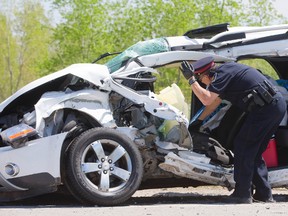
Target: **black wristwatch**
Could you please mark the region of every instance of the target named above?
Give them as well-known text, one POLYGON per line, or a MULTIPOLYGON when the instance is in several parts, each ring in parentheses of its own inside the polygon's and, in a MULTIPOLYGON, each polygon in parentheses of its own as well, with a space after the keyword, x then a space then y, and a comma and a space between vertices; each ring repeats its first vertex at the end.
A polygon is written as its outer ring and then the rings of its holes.
POLYGON ((189 85, 191 85, 197 81, 195 78, 191 77, 188 81, 189 85))

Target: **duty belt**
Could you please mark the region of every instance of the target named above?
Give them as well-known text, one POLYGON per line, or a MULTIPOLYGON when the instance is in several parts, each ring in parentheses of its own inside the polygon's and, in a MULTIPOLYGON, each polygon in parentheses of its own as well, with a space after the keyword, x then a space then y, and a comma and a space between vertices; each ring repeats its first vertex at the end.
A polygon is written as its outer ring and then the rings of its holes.
POLYGON ((275 88, 271 86, 271 84, 265 80, 263 83, 264 84, 258 84, 258 86, 252 89, 243 99, 244 104, 247 104, 247 111, 252 111, 256 109, 258 107, 262 107, 267 104, 270 104, 274 99, 273 95, 274 96, 277 93, 275 88))

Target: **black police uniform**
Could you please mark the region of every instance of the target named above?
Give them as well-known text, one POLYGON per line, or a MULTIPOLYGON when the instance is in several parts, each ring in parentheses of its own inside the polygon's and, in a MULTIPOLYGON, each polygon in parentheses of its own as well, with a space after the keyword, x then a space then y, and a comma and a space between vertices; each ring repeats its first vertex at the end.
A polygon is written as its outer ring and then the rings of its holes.
POLYGON ((255 195, 264 200, 272 197, 270 185, 268 181, 268 172, 265 162, 261 156, 267 147, 269 141, 277 129, 285 113, 286 107, 286 103, 280 93, 279 93, 269 86, 269 82, 266 77, 255 69, 235 62, 225 63, 215 68, 215 73, 213 81, 208 87, 209 91, 217 93, 221 99, 225 99, 229 101, 234 105, 247 112, 247 116, 244 123, 234 141, 234 179, 236 183, 235 187, 234 196, 246 198, 251 197, 251 189, 252 183, 255 185, 256 191, 255 195))

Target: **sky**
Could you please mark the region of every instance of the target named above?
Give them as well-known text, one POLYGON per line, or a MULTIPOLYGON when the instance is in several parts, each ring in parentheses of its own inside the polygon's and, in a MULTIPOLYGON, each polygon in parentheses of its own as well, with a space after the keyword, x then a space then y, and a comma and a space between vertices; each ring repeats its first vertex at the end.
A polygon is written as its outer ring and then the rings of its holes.
POLYGON ((282 14, 286 17, 288 18, 288 0, 275 0, 275 4, 274 6, 278 11, 278 12, 282 14))

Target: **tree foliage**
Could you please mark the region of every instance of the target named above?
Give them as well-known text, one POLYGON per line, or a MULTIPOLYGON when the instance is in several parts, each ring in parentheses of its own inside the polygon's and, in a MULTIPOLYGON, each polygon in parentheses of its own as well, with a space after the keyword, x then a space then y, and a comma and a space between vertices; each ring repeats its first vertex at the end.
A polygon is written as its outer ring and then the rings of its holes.
POLYGON ((12 85, 13 87, 13 78, 14 64, 15 59, 13 56, 17 55, 16 54, 15 46, 16 44, 14 39, 12 35, 12 32, 9 26, 9 21, 4 15, 0 14, 0 39, 2 43, 0 43, 0 48, 2 52, 0 52, 1 57, 0 60, 1 69, 0 72, 1 79, 0 92, 0 100, 3 100, 7 93, 11 93, 13 90, 12 85))
POLYGON ((246 6, 242 0, 140 0, 123 0, 119 1, 111 0, 54 0, 54 8, 58 10, 65 21, 56 27, 54 36, 55 42, 55 56, 49 60, 50 68, 49 66, 47 72, 52 71, 76 62, 90 62, 97 56, 105 52, 109 52, 122 51, 136 42, 158 37, 181 35, 190 29, 210 25, 228 22, 233 26, 242 25, 266 25, 276 20, 280 20, 284 18, 277 14, 272 4, 272 0, 249 0, 246 6))
POLYGON ((44 9, 38 1, 26 1, 22 2, 18 1, 10 1, 8 0, 4 11, 0 11, 0 37, 2 42, 0 46, 1 50, 1 63, 0 76, 1 74, 0 100, 4 99, 13 93, 25 84, 38 77, 40 66, 44 59, 48 59, 49 45, 49 31, 50 33, 48 18, 45 16, 44 9))
POLYGON ((243 17, 243 20, 251 26, 264 26, 273 23, 275 24, 275 20, 277 20, 281 23, 283 23, 287 22, 283 16, 283 15, 277 13, 276 9, 274 8, 273 4, 276 0, 269 0, 271 1, 263 0, 249 0, 248 4, 244 9, 248 11, 249 16, 247 16, 243 17))

